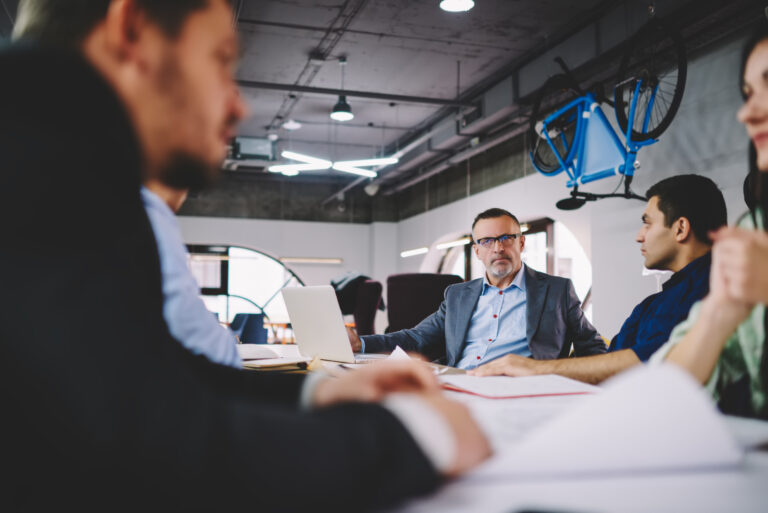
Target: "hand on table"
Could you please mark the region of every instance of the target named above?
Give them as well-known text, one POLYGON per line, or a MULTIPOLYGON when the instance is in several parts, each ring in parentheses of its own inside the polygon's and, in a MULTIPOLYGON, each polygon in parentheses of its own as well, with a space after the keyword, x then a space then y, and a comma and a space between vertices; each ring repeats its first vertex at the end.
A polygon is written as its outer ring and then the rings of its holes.
POLYGON ((440 385, 430 368, 424 363, 407 360, 386 360, 379 362, 367 364, 363 367, 346 373, 337 378, 325 379, 318 384, 314 392, 314 406, 320 407, 342 402, 375 402, 380 400, 388 394, 396 392, 437 393, 440 389, 440 385))
POLYGON ((505 375, 508 376, 529 376, 538 374, 537 369, 538 362, 532 359, 512 354, 508 354, 467 372, 469 375, 480 376, 505 375))
POLYGON ((419 396, 438 413, 449 426, 453 433, 456 443, 456 451, 454 459, 449 468, 442 471, 446 476, 455 477, 473 468, 490 456, 492 451, 487 438, 472 417, 465 405, 449 399, 441 393, 433 393, 423 394, 419 396))
POLYGON ((409 393, 434 410, 452 433, 455 444, 455 452, 449 466, 440 469, 445 476, 455 476, 465 472, 487 458, 491 453, 489 442, 464 405, 449 399, 443 395, 438 381, 431 369, 426 363, 410 360, 387 360, 366 365, 335 378, 324 379, 317 384, 314 393, 313 405, 317 408, 343 402, 378 402, 393 393, 409 393))
POLYGON ((349 326, 346 326, 347 333, 353 352, 357 353, 361 351, 362 347, 361 339, 357 334, 355 329, 349 326))

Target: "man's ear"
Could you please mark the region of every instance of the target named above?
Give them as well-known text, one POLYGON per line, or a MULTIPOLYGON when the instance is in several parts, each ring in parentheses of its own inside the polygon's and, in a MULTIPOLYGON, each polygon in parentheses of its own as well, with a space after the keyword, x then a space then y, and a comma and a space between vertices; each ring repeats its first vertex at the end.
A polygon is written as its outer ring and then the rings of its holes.
POLYGON ((686 242, 693 234, 689 220, 685 217, 680 217, 674 223, 673 227, 675 234, 675 238, 677 242, 682 243, 686 242))
POLYGON ((142 36, 149 25, 145 12, 137 6, 135 0, 111 0, 104 23, 107 43, 117 57, 121 60, 140 60, 140 44, 142 36))

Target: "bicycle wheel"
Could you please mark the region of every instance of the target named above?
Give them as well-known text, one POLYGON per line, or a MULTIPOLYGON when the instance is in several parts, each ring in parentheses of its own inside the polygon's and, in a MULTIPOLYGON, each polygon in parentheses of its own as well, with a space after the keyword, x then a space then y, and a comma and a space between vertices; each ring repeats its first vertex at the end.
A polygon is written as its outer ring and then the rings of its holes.
POLYGON ((684 91, 687 73, 687 63, 685 47, 679 32, 668 29, 664 23, 657 19, 653 19, 634 36, 622 58, 614 94, 616 118, 623 132, 626 133, 630 108, 638 81, 641 85, 636 102, 636 110, 632 124, 632 139, 638 141, 657 138, 668 128, 680 105, 684 91))
POLYGON ((563 74, 557 74, 547 80, 537 95, 531 116, 528 134, 528 144, 530 155, 535 166, 540 172, 547 175, 556 174, 562 171, 557 153, 563 161, 567 161, 568 154, 572 148, 577 120, 577 108, 570 109, 548 124, 548 134, 555 148, 550 145, 542 132, 542 121, 560 108, 580 95, 571 87, 568 77, 563 74))

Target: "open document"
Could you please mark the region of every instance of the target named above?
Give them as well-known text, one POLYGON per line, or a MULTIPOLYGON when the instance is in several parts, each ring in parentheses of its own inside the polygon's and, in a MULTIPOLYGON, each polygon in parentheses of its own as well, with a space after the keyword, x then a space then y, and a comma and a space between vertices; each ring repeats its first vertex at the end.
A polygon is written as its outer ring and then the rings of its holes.
POLYGON ((557 375, 548 375, 521 377, 493 376, 483 377, 460 374, 441 376, 444 389, 467 393, 490 399, 509 399, 543 397, 586 394, 600 392, 601 388, 557 375))
POLYGON ((656 367, 640 366, 606 382, 601 393, 583 396, 570 408, 525 433, 522 439, 501 445, 495 444, 496 456, 475 473, 481 478, 501 477, 530 478, 554 476, 577 476, 659 471, 702 470, 735 467, 742 461, 743 454, 708 395, 689 375, 670 363, 656 367))

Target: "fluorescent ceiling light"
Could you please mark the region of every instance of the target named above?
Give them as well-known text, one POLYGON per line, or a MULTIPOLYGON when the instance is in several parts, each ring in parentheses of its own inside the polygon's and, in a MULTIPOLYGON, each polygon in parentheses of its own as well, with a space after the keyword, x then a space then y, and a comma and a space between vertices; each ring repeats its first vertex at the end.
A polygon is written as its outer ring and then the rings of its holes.
POLYGON ((282 263, 303 264, 312 264, 335 265, 339 265, 343 263, 343 258, 333 258, 311 257, 280 257, 279 259, 282 263))
POLYGON ((472 239, 469 237, 465 237, 460 239, 449 242, 438 244, 435 248, 439 250, 446 249, 453 247, 466 245, 472 242, 472 239))
POLYGON ((371 159, 348 161, 341 161, 333 163, 333 169, 366 177, 374 178, 378 175, 375 171, 363 169, 361 167, 375 166, 382 167, 397 163, 399 159, 392 157, 386 158, 371 159))
POLYGON ((428 253, 428 248, 426 247, 420 247, 422 248, 418 248, 401 252, 400 255, 403 258, 405 258, 419 255, 428 253))
POLYGON ((321 159, 306 155, 290 151, 284 151, 281 153, 281 157, 317 166, 317 170, 318 169, 322 170, 331 168, 332 162, 327 160, 321 159))
POLYGON ((292 119, 290 119, 282 125, 283 128, 289 131, 294 131, 299 129, 302 128, 302 124, 292 119))
POLYGON ((374 178, 378 175, 376 172, 359 168, 352 166, 339 162, 333 164, 333 169, 340 171, 357 175, 370 178, 374 178))
POLYGON ((290 151, 283 151, 280 157, 301 162, 300 164, 289 164, 269 166, 268 171, 275 173, 281 173, 287 176, 294 176, 300 172, 307 171, 326 170, 332 168, 336 170, 361 176, 371 178, 376 178, 377 172, 361 167, 374 166, 383 167, 397 163, 399 160, 393 157, 347 161, 333 162, 323 159, 316 158, 311 156, 290 151))
POLYGON ((268 172, 281 173, 287 176, 296 176, 299 172, 304 171, 326 170, 331 168, 333 163, 329 161, 290 151, 283 151, 280 157, 301 162, 301 164, 297 164, 275 165, 268 168, 268 172))
POLYGON ((464 12, 468 11, 474 7, 474 0, 442 0, 440 3, 440 8, 446 11, 451 12, 464 12))

